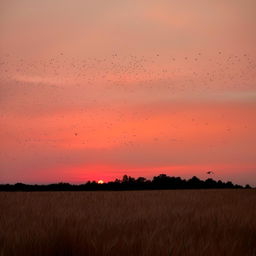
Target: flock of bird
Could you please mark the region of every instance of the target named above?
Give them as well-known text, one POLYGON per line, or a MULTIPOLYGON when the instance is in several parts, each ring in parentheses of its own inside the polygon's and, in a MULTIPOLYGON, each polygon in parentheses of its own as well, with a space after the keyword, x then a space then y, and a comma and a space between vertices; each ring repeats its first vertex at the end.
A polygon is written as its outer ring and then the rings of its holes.
MULTIPOLYGON (((68 130, 73 137, 80 138, 85 127, 88 139, 82 139, 81 144, 85 145, 91 140, 90 135, 94 139, 99 130, 105 130, 110 131, 115 127, 115 123, 122 123, 125 119, 130 120, 134 117, 141 119, 146 123, 150 120, 155 110, 154 101, 170 101, 177 96, 210 93, 214 92, 255 90, 256 74, 256 57, 247 53, 237 54, 228 54, 221 51, 217 51, 211 56, 200 51, 188 56, 161 54, 146 56, 127 55, 123 56, 115 53, 104 58, 71 58, 62 53, 48 59, 30 60, 15 57, 10 54, 2 56, 0 63, 1 110, 0 115, 2 122, 15 118, 15 112, 22 114, 26 120, 33 120, 37 115, 42 117, 53 114, 56 123, 60 122, 57 132, 62 134, 63 130, 68 130), (72 123, 65 123, 66 114, 61 111, 67 107, 67 112, 77 113, 77 117, 84 115, 85 119, 79 120, 75 115, 72 123), (147 110, 144 114, 135 106, 144 105, 147 110), (115 113, 110 121, 103 113, 115 113), (124 110, 134 103, 135 107, 131 107, 128 114, 124 114, 124 110)), ((34 127, 29 123, 23 139, 16 139, 22 144, 40 143, 37 138, 29 137, 29 131, 33 132, 34 127)), ((42 124, 40 134, 46 137, 50 134, 50 138, 42 140, 44 144, 47 140, 52 145, 63 140, 54 138, 54 133, 42 124)), ((125 133, 122 138, 123 145, 131 147, 134 138, 138 135, 136 130, 128 131, 124 129, 125 133)), ((121 137, 109 135, 106 141, 111 142, 122 139, 121 137)), ((24 130, 23 124, 17 122, 17 129, 24 130)), ((182 137, 178 138, 171 138, 172 142, 182 141, 182 137)), ((155 144, 159 142, 159 137, 151 137, 155 144)), ((191 122, 195 122, 197 118, 191 117, 191 122)), ((226 127, 227 131, 231 131, 230 127, 226 127)), ((214 174, 211 170, 207 174, 214 174)), ((170 112, 175 115, 175 110, 170 112)), ((79 143, 76 139, 74 143, 79 143)), ((67 118, 67 122, 71 119, 67 118)))
POLYGON ((108 58, 68 58, 62 53, 52 58, 32 61, 21 58, 18 59, 9 55, 3 56, 0 62, 0 69, 2 80, 16 79, 17 82, 34 82, 42 85, 47 84, 54 88, 61 87, 65 84, 71 84, 73 88, 77 86, 81 86, 90 84, 93 85, 98 82, 103 86, 110 88, 109 84, 115 85, 127 90, 131 90, 130 82, 144 86, 148 89, 153 89, 155 81, 164 83, 166 87, 170 89, 183 90, 193 87, 198 83, 205 88, 210 88, 213 83, 216 87, 216 82, 220 82, 222 87, 229 86, 228 88, 233 88, 239 86, 236 81, 242 84, 244 89, 248 86, 252 86, 252 78, 255 82, 255 69, 256 65, 255 58, 246 54, 238 55, 226 55, 219 51, 215 56, 206 56, 202 53, 196 53, 192 56, 179 56, 179 57, 155 55, 150 57, 130 55, 128 56, 119 56, 115 53, 108 58))

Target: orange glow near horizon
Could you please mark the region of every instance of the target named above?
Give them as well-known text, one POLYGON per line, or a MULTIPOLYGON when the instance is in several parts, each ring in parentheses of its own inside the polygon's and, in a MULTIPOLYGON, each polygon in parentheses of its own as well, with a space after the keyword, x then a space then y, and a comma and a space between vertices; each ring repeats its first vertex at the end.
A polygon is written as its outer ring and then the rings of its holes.
POLYGON ((189 2, 181 0, 139 1, 123 1, 119 3, 110 3, 102 0, 96 1, 78 0, 74 3, 67 1, 42 1, 23 0, 3 3, 0 18, 1 34, 0 51, 0 138, 1 142, 0 159, 0 183, 13 183, 17 182, 34 183, 61 182, 83 183, 89 180, 109 182, 125 175, 151 177, 160 173, 188 178, 194 175, 207 179, 206 170, 214 170, 216 179, 231 180, 237 183, 256 185, 256 156, 255 152, 256 138, 256 59, 255 36, 256 19, 253 11, 256 7, 255 2, 250 0, 220 1, 207 2, 200 0, 189 2))

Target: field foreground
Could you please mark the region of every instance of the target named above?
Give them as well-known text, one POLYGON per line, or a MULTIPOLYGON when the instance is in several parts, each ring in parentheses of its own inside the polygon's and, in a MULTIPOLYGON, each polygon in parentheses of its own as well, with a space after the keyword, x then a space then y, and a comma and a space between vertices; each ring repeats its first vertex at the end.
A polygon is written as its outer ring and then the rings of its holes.
POLYGON ((185 190, 151 191, 101 192, 0 192, 0 256, 34 255, 41 256, 52 255, 56 256, 105 255, 113 256, 152 255, 237 255, 256 255, 256 191, 252 189, 246 190, 185 190))

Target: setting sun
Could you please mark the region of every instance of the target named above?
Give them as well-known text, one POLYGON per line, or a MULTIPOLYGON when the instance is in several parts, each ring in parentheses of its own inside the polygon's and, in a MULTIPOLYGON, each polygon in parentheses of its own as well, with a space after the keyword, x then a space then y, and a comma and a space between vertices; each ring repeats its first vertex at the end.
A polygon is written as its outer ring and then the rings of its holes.
POLYGON ((99 180, 98 183, 99 184, 103 184, 105 182, 103 180, 99 180))

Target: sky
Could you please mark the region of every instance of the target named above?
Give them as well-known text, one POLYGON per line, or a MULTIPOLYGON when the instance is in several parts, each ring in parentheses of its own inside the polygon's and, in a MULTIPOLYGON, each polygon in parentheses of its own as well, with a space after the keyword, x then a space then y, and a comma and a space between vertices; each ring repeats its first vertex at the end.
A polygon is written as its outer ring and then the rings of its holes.
POLYGON ((211 178, 256 186, 256 10, 256 0, 217 0, 213 1, 197 0, 96 0, 92 1, 84 0, 2 0, 0 6, 0 183, 43 183, 60 182, 83 183, 89 180, 113 180, 126 174, 136 177, 150 178, 161 173, 189 178, 195 175, 202 179, 211 178), (213 175, 207 175, 206 171, 214 171, 213 175))

